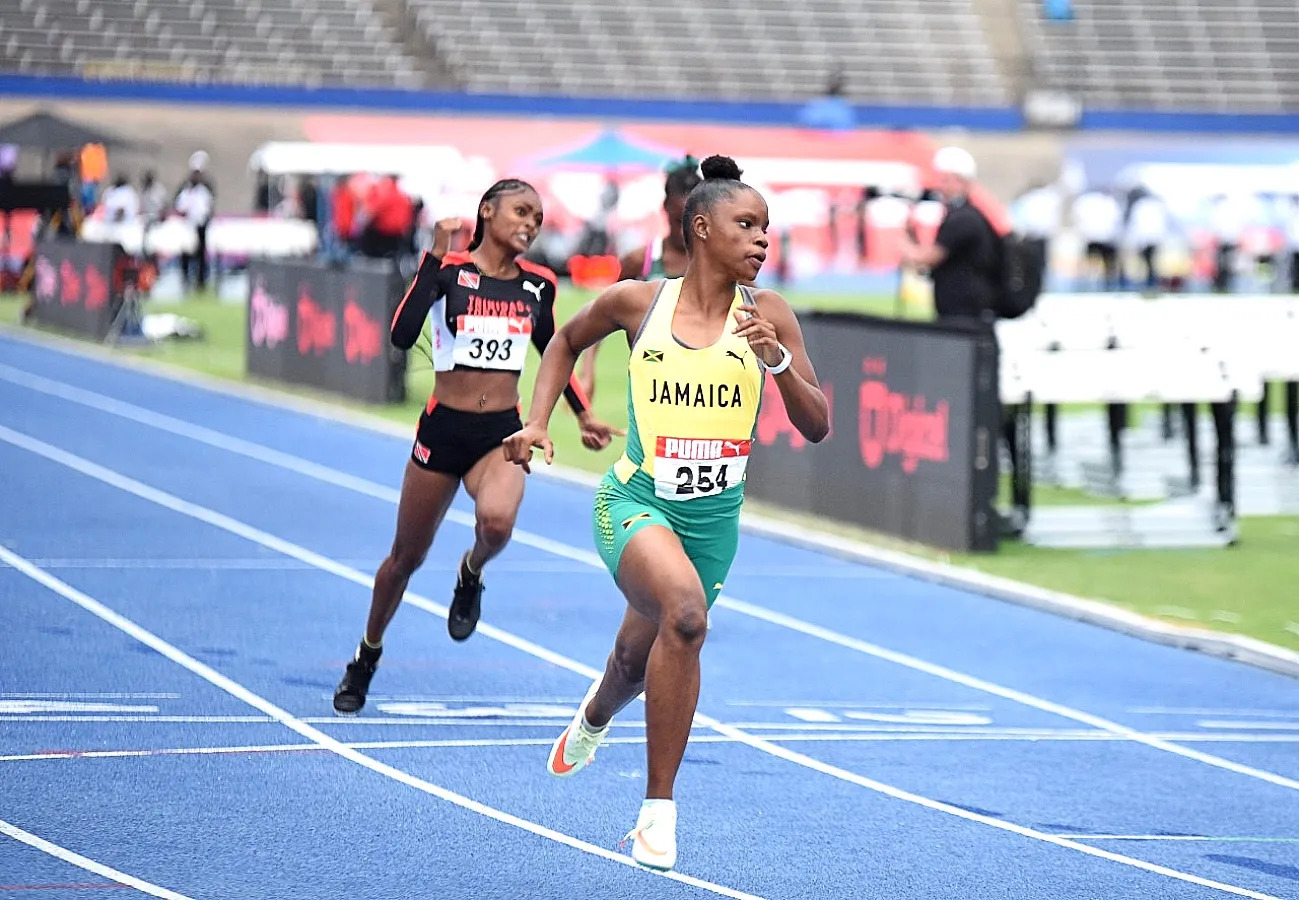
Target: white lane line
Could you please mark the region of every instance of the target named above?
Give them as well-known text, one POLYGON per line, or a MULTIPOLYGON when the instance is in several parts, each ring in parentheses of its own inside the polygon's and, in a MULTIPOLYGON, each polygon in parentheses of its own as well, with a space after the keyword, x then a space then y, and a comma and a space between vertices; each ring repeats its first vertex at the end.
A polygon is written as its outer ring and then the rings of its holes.
MULTIPOLYGON (((1026 706, 1118 734, 1150 748, 1290 789, 1299 791, 1299 781, 1164 740, 1110 720, 877 645, 722 594, 715 605, 882 660, 1026 706)), ((395 504, 399 501, 399 491, 318 463, 103 395, 0 364, 0 379, 108 413, 358 493, 395 504)), ((598 554, 516 528, 512 541, 603 570, 604 565, 598 554)), ((476 521, 472 515, 451 509, 446 520, 473 528, 476 521)), ((320 559, 325 570, 337 573, 337 561, 320 559)), ((42 442, 37 443, 74 459, 80 459, 42 442)), ((445 617, 445 608, 434 604, 436 614, 445 617)), ((20 440, 35 440, 5 429, 20 440)))
MULTIPOLYGON (((0 763, 59 760, 138 758, 180 755, 212 755, 326 751, 330 749, 313 743, 217 746, 203 747, 120 750, 53 750, 23 754, 0 755, 0 763)), ((986 741, 1071 741, 1092 739, 1088 736, 1065 733, 1054 735, 1030 735, 996 734, 974 735, 959 733, 925 734, 812 734, 754 735, 775 743, 813 742, 986 741)), ((459 738, 376 741, 344 741, 345 745, 355 750, 376 750, 399 749, 550 747, 553 743, 553 735, 536 738, 459 738)), ((691 734, 690 744, 736 744, 735 740, 723 734, 691 734)), ((602 746, 621 745, 644 746, 645 736, 616 736, 606 738, 602 746)), ((1056 834, 1071 840, 1104 839, 1139 839, 1131 836, 1056 834)), ((1113 741, 1122 739, 1101 733, 1095 739, 1113 741)), ((1155 836, 1148 839, 1175 839, 1165 836, 1155 836)), ((1212 838, 1188 838, 1183 839, 1208 840, 1212 838)))
POLYGON ((125 885, 147 894, 167 900, 192 900, 185 895, 163 888, 110 867, 30 833, 4 820, 0 820, 0 833, 24 844, 77 867, 109 879, 118 884, 125 885))
POLYGON ((1233 716, 1253 718, 1290 718, 1299 720, 1299 709, 1293 711, 1246 709, 1233 709, 1190 707, 1171 707, 1153 706, 1129 708, 1128 712, 1139 714, 1172 715, 1203 716, 1233 716))
MULTIPOLYGON (((881 740, 914 741, 935 740, 978 741, 1127 742, 1126 737, 1098 730, 1010 728, 917 729, 898 727, 844 726, 837 728, 803 727, 766 722, 728 722, 729 726, 751 732, 761 732, 766 739, 774 741, 860 741, 881 740)), ((347 727, 400 727, 470 729, 562 728, 570 720, 516 720, 358 717, 343 719, 333 716, 299 716, 299 720, 308 724, 347 727)), ((74 716, 29 715, 25 716, 0 716, 0 723, 11 725, 27 723, 217 724, 277 724, 274 719, 264 716, 74 716)), ((1189 742, 1257 744, 1280 744, 1299 743, 1299 734, 1285 734, 1168 732, 1153 735, 1165 740, 1189 742)), ((617 730, 644 729, 644 722, 620 721, 611 724, 617 730)))
POLYGON ((853 637, 733 598, 724 598, 727 607, 813 637, 980 691, 1118 735, 1155 749, 1292 790, 1299 790, 1299 781, 1162 739, 1107 719, 1006 687, 901 653, 887 649, 853 637))
POLYGON ((985 705, 933 703, 875 703, 843 701, 795 700, 726 700, 725 704, 734 706, 775 707, 819 707, 836 709, 916 710, 946 712, 990 712, 992 708, 985 705))
MULTIPOLYGON (((365 756, 295 717, 122 616, 85 594, 26 562, 23 558, 0 546, 0 558, 49 589, 63 596, 169 659, 325 749, 375 772, 441 799, 500 822, 642 871, 630 858, 490 807, 365 756)), ((678 873, 654 873, 729 897, 749 899, 752 895, 678 873)))
MULTIPOLYGON (((696 723, 773 756, 902 801, 1040 841, 1182 881, 1260 900, 1281 900, 1275 897, 1071 841, 915 794, 809 757, 697 713, 696 723)), ((0 439, 131 494, 298 559, 313 561, 319 568, 371 590, 373 579, 336 561, 233 518, 179 498, 22 433, 0 425, 0 439)), ((249 692, 176 649, 164 645, 214 677, 257 702, 253 704, 310 739, 328 740, 335 752, 368 767, 379 767, 390 776, 423 790, 434 789, 469 804, 493 817, 506 815, 369 759, 249 692)), ((594 681, 603 672, 498 628, 480 623, 479 633, 594 681)), ((446 608, 418 594, 407 591, 404 602, 446 618, 446 608)), ((38 573, 41 583, 59 585, 71 592, 76 590, 22 561, 26 571, 38 573)), ((572 845, 592 846, 547 829, 548 835, 572 845)), ((593 847, 591 851, 631 865, 630 859, 593 847)), ((0 558, 19 563, 20 559, 0 545, 0 558)), ((538 827, 519 819, 520 827, 538 827)), ((713 884, 709 890, 727 890, 713 884)), ((75 592, 92 604, 96 601, 75 592)))
POLYGON ((1299 837, 1265 837, 1170 835, 1109 835, 1105 834, 1079 835, 1063 835, 1073 840, 1098 841, 1145 841, 1176 842, 1211 842, 1234 843, 1299 843, 1299 837))
MULTIPOLYGON (((32 563, 46 570, 71 569, 188 570, 302 571, 312 567, 292 559, 276 558, 252 558, 246 559, 217 557, 213 558, 33 558, 32 563)), ((567 562, 549 563, 526 563, 502 561, 499 567, 494 565, 494 571, 528 574, 594 574, 589 567, 567 562)), ((458 565, 429 562, 425 567, 432 571, 456 571, 458 565)), ((362 566, 372 563, 370 559, 340 560, 348 565, 362 566)))
POLYGON ((110 699, 179 699, 181 695, 176 693, 162 692, 0 692, 0 700, 8 699, 23 700, 31 699, 50 700, 87 700, 110 699))
MULTIPOLYGON (((32 562, 47 570, 71 569, 208 570, 301 570, 305 566, 292 560, 279 559, 197 558, 93 558, 56 557, 52 558, 33 558, 32 562)), ((808 567, 750 566, 742 573, 748 578, 834 578, 842 580, 875 580, 897 577, 886 573, 881 573, 862 567, 856 571, 819 570, 808 567)), ((500 560, 493 562, 493 573, 536 574, 566 574, 592 576, 602 574, 581 563, 557 562, 521 562, 500 560)), ((458 563, 452 564, 429 561, 421 569, 429 571, 457 571, 458 563)), ((367 558, 340 560, 350 565, 363 566, 373 561, 367 558)))
POLYGON ((1294 731, 1299 732, 1299 720, 1287 722, 1283 721, 1252 721, 1230 720, 1202 720, 1195 723, 1198 727, 1209 729, 1262 730, 1294 731))
POLYGON ((8 724, 27 722, 63 723, 94 722, 129 723, 187 724, 243 724, 274 723, 271 718, 256 716, 169 716, 165 715, 151 716, 109 715, 62 715, 35 714, 25 715, 0 716, 0 722, 8 724))
POLYGON ((674 872, 660 873, 641 868, 631 858, 491 807, 366 756, 296 717, 75 588, 29 563, 0 544, 0 558, 30 578, 113 626, 199 677, 263 713, 312 742, 347 760, 393 780, 480 815, 562 844, 652 875, 666 878, 740 900, 761 900, 752 895, 701 879, 674 872))

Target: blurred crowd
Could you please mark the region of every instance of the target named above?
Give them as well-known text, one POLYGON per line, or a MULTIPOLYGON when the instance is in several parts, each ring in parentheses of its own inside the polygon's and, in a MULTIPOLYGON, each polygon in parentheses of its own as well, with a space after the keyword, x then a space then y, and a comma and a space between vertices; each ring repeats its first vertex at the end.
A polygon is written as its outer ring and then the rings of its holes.
POLYGON ((1017 232, 1042 243, 1058 287, 1077 290, 1184 290, 1196 283, 1217 292, 1260 290, 1299 291, 1299 196, 1283 193, 1223 192, 1174 203, 1144 187, 1091 187, 1072 195, 1064 185, 1036 184, 1013 201, 1009 209, 1017 232))

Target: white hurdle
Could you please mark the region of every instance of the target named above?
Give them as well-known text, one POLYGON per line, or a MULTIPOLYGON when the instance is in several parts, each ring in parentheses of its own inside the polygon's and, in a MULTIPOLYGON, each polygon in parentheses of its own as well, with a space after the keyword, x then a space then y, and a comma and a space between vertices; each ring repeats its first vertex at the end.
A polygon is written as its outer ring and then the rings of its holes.
MULTIPOLYGON (((1194 537, 1181 516, 1173 534, 1143 534, 1134 523, 1144 515, 1135 511, 1090 511, 1048 537, 1036 530, 1042 542, 1063 546, 1093 546, 1225 544, 1235 540, 1235 413, 1238 402, 1260 402, 1265 380, 1299 381, 1299 299, 1284 296, 1170 295, 1148 300, 1137 294, 1045 294, 1028 315, 996 325, 1000 352, 1000 393, 1003 404, 1016 408, 1015 505, 1018 518, 1030 523, 1024 537, 1031 540, 1035 532, 1031 510, 1031 447, 1029 423, 1032 404, 1100 403, 1105 404, 1155 403, 1179 404, 1189 411, 1202 402, 1212 405, 1217 441, 1216 503, 1194 537), (1091 534, 1079 525, 1083 518, 1092 522, 1091 534)), ((1192 485, 1198 488, 1198 453, 1193 426, 1187 432, 1192 485)), ((1110 447, 1112 475, 1117 483, 1123 467, 1119 441, 1112 430, 1110 447)), ((1150 525, 1157 517, 1145 511, 1150 525)))

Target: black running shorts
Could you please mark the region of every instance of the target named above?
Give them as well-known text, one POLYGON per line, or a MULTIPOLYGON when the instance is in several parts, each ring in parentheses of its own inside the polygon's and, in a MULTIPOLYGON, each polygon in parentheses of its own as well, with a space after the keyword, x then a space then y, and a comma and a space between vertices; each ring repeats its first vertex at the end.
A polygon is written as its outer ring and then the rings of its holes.
POLYGON ((504 439, 522 428, 519 410, 513 409, 484 413, 471 413, 435 404, 421 415, 411 455, 412 460, 422 468, 462 478, 480 460, 490 452, 500 452, 504 439))

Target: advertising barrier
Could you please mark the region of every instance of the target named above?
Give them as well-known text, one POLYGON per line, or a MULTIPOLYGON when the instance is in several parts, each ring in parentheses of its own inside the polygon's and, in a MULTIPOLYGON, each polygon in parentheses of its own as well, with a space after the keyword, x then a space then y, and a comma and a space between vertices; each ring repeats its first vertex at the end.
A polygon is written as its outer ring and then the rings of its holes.
POLYGON ((305 261, 260 260, 250 263, 247 338, 247 373, 263 378, 322 389, 368 403, 380 404, 405 401, 406 354, 389 342, 389 326, 405 287, 395 267, 385 262, 355 261, 346 269, 305 261))
POLYGON ((857 315, 812 313, 799 316, 807 346, 830 405, 831 432, 820 445, 808 445, 790 422, 774 379, 767 378, 746 491, 750 497, 942 548, 961 551, 994 551, 998 545, 999 526, 995 506, 998 478, 999 399, 997 346, 991 334, 961 327, 880 319, 857 315))
POLYGON ((32 317, 37 321, 104 341, 124 302, 117 276, 118 266, 126 255, 116 245, 81 243, 71 239, 45 239, 36 245, 32 290, 34 301, 32 317))

